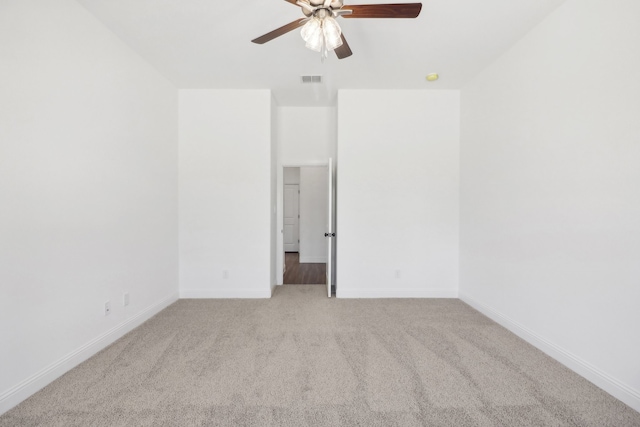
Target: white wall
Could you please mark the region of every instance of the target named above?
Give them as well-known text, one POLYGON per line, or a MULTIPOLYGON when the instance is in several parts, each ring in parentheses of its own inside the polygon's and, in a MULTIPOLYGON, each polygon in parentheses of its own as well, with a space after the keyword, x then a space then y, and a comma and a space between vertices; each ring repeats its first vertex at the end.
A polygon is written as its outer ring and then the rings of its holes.
POLYGON ((177 90, 73 0, 4 0, 0 6, 0 388, 0 414, 177 299, 178 282, 177 233, 177 90), (104 316, 104 302, 111 300, 112 314, 104 316), (123 307, 123 293, 130 293, 130 306, 123 307))
POLYGON ((271 217, 270 226, 270 291, 272 295, 278 282, 277 249, 278 236, 277 227, 277 199, 278 189, 277 185, 278 155, 278 146, 277 137, 278 133, 277 124, 277 108, 274 96, 271 93, 270 118, 270 202, 270 213, 271 217))
POLYGON ((271 207, 271 141, 272 103, 270 90, 181 90, 179 98, 179 171, 180 293, 181 297, 201 297, 216 298, 233 297, 266 298, 271 296, 271 213, 275 206, 271 207))
POLYGON ((313 164, 326 164, 329 157, 335 157, 336 149, 336 107, 279 107, 277 120, 278 126, 278 139, 280 154, 280 164, 286 166, 297 166, 313 164))
POLYGON ((640 308, 640 79, 640 3, 635 0, 569 0, 462 91, 461 276, 461 297, 640 411, 640 308))
POLYGON ((299 200, 300 214, 300 236, 299 259, 301 263, 327 263, 327 238, 323 236, 327 229, 328 199, 328 167, 324 166, 300 167, 300 196, 299 200))
POLYGON ((283 280, 284 247, 282 230, 283 226, 283 167, 290 166, 308 166, 327 165, 329 157, 336 158, 337 127, 336 118, 336 107, 279 107, 277 111, 278 169, 277 197, 278 201, 278 226, 277 259, 276 263, 278 284, 282 284, 283 280))
POLYGON ((338 156, 340 164, 337 173, 338 192, 337 205, 337 297, 456 297, 458 286, 459 109, 459 93, 455 91, 401 91, 341 90, 338 96, 338 156))
POLYGON ((286 184, 291 184, 295 185, 300 183, 300 168, 298 167, 285 167, 284 169, 283 182, 286 186, 286 184))

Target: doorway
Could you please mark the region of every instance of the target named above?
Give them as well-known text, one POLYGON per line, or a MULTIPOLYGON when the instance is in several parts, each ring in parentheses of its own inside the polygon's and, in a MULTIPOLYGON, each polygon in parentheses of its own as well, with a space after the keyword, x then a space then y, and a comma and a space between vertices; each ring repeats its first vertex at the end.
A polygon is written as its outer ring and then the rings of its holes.
POLYGON ((299 252, 285 252, 285 270, 283 280, 283 284, 288 285, 302 285, 306 284, 319 285, 326 285, 326 263, 300 263, 299 252))
POLYGON ((326 285, 327 251, 327 246, 330 242, 325 236, 328 210, 327 201, 327 178, 328 174, 327 165, 315 166, 283 167, 283 191, 282 227, 283 243, 283 284, 313 284, 326 285))
POLYGON ((299 253, 299 221, 300 217, 299 212, 299 196, 300 192, 299 188, 299 184, 289 184, 285 183, 284 190, 283 227, 283 233, 284 249, 285 253, 299 253))

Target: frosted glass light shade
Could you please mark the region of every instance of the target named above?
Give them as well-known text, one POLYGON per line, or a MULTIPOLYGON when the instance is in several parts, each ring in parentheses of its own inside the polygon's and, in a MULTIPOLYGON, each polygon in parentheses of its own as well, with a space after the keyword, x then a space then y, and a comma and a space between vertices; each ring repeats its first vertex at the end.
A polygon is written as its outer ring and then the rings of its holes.
POLYGON ((322 27, 325 41, 326 49, 329 50, 333 50, 342 45, 341 33, 341 29, 336 21, 333 17, 326 17, 323 22, 322 27))
POLYGON ((301 35, 306 43, 306 47, 317 52, 334 50, 343 44, 341 37, 341 29, 336 21, 332 16, 324 16, 322 17, 313 16, 302 28, 301 35))
POLYGON ((319 18, 313 17, 304 25, 301 31, 301 35, 306 43, 306 47, 315 51, 321 51, 323 43, 323 39, 322 22, 319 18))

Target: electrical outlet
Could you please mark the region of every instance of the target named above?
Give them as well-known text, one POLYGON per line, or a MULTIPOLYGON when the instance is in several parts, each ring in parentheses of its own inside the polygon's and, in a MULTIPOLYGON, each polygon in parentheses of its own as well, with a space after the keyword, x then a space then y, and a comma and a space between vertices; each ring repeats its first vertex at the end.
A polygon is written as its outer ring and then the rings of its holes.
POLYGON ((104 309, 105 316, 110 314, 111 310, 111 305, 110 301, 106 301, 108 302, 105 302, 104 309))
POLYGON ((124 306, 128 306, 130 301, 130 298, 129 293, 125 293, 123 297, 123 304, 124 306))
POLYGON ((229 278, 229 274, 228 270, 223 270, 223 279, 227 279, 229 278))

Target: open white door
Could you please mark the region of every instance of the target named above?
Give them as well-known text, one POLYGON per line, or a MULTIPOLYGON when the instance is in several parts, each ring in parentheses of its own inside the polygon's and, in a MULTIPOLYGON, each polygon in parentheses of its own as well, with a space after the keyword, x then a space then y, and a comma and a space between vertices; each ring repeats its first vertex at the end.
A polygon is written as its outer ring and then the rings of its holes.
POLYGON ((328 200, 327 207, 328 205, 327 222, 327 230, 325 234, 327 245, 326 279, 328 297, 331 298, 332 271, 333 267, 332 260, 333 238, 335 237, 335 233, 333 229, 333 220, 332 222, 333 214, 333 182, 332 177, 333 175, 332 158, 329 158, 328 169, 328 192, 328 200))

